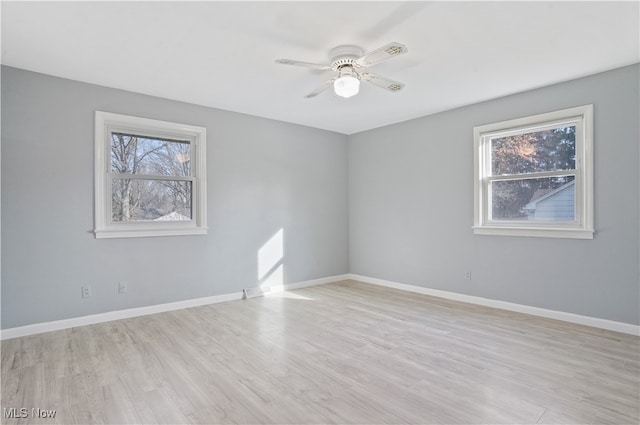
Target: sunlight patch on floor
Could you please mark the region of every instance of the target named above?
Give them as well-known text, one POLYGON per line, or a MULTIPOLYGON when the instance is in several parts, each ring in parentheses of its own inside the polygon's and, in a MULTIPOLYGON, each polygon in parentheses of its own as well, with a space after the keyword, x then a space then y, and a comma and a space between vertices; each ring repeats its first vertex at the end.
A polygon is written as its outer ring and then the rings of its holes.
POLYGON ((265 297, 272 298, 283 298, 290 299, 305 300, 309 300, 313 301, 313 299, 299 294, 291 291, 286 291, 282 289, 272 289, 269 293, 265 294, 265 297))

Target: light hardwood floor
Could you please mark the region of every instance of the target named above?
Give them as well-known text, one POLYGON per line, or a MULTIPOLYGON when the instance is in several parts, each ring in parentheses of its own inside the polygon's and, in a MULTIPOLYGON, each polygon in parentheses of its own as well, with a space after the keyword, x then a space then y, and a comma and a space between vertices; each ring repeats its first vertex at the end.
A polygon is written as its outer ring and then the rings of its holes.
POLYGON ((639 423, 639 338, 633 336, 348 281, 342 281, 267 297, 211 305, 2 341, 2 407, 57 409, 56 419, 3 419, 3 423, 263 423, 466 423, 639 423))

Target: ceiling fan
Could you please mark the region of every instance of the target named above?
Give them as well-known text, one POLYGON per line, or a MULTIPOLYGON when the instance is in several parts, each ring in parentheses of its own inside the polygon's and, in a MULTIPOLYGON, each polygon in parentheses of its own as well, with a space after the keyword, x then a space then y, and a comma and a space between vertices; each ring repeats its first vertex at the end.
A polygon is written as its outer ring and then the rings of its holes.
POLYGON ((286 59, 278 59, 275 63, 304 67, 324 71, 334 71, 338 74, 324 82, 320 87, 308 94, 305 98, 312 98, 323 92, 333 84, 335 93, 339 96, 346 98, 356 95, 359 91, 360 80, 364 80, 374 85, 393 92, 399 91, 404 87, 403 83, 392 80, 367 72, 363 72, 364 69, 407 52, 408 50, 405 45, 395 42, 391 42, 365 55, 363 50, 357 46, 347 45, 335 47, 328 53, 331 61, 330 65, 325 65, 286 59))

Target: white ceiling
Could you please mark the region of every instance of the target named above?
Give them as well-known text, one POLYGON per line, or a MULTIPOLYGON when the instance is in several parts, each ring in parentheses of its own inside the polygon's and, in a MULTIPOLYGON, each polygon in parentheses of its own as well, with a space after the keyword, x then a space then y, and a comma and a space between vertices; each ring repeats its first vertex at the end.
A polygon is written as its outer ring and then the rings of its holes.
POLYGON ((67 78, 349 134, 639 62, 639 2, 251 2, 117 2, 2 2, 2 64, 67 78), (370 71, 406 83, 405 90, 394 94, 363 82, 360 94, 350 99, 338 98, 330 89, 312 100, 303 97, 331 76, 327 73, 273 63, 275 59, 284 58, 328 64, 328 50, 340 44, 356 44, 368 52, 392 40, 408 45, 408 53, 372 67, 370 71))

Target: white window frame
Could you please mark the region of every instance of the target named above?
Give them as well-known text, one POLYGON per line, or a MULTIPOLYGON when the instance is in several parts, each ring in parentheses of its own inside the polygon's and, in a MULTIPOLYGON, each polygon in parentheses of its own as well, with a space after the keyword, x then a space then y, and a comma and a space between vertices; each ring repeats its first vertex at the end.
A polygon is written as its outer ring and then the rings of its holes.
POLYGON ((195 126, 99 111, 95 111, 95 226, 94 233, 96 238, 115 238, 192 235, 202 235, 207 233, 206 188, 206 128, 195 126), (188 140, 191 145, 191 175, 183 179, 192 182, 192 219, 183 221, 146 221, 112 222, 112 180, 118 177, 118 173, 112 173, 110 159, 111 134, 115 132, 170 139, 188 140))
POLYGON ((593 129, 593 105, 586 105, 577 107, 474 127, 474 233, 480 235, 492 235, 588 239, 594 239, 594 230, 593 129), (575 175, 576 205, 576 220, 572 222, 522 221, 492 220, 489 187, 490 181, 509 180, 520 180, 513 177, 491 176, 490 142, 493 138, 525 133, 556 126, 563 125, 576 125, 576 166, 574 170, 528 173, 527 177, 533 176, 542 178, 560 175, 575 175))

